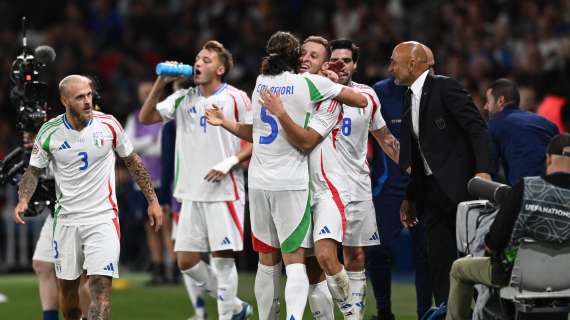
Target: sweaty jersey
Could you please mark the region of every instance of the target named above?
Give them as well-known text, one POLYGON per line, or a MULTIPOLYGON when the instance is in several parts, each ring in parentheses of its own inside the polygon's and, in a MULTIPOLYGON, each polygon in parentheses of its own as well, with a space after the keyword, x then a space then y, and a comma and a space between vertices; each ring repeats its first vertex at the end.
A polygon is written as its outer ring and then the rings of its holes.
POLYGON ((346 172, 339 158, 339 154, 336 150, 336 140, 339 130, 336 126, 342 119, 342 104, 335 99, 322 102, 317 104, 308 126, 312 128, 315 122, 323 123, 327 123, 327 134, 321 142, 313 149, 309 155, 309 168, 311 192, 313 199, 319 199, 323 197, 332 197, 335 201, 347 198, 346 177, 346 172))
POLYGON ((251 102, 245 93, 228 84, 224 83, 209 97, 203 96, 198 87, 179 90, 172 94, 163 101, 157 104, 157 109, 162 118, 166 122, 176 119, 174 197, 180 201, 234 201, 243 196, 244 188, 244 182, 243 169, 239 165, 234 167, 220 182, 208 182, 204 178, 215 165, 229 157, 238 153, 240 149, 240 140, 220 126, 212 126, 208 124, 205 115, 205 111, 215 105, 221 109, 226 117, 233 119, 238 122, 251 122, 251 102))
POLYGON ((133 153, 133 147, 126 134, 120 124, 113 116, 94 111, 93 116, 89 121, 87 126, 80 131, 73 129, 65 114, 60 115, 45 123, 40 129, 37 135, 30 160, 30 165, 39 168, 46 168, 51 161, 56 184, 56 202, 54 214, 55 223, 66 225, 90 224, 117 218, 118 211, 115 190, 115 152, 121 157, 125 157, 133 153))
MULTIPOLYGON (((337 96, 344 87, 324 77, 307 73, 300 75, 289 72, 284 72, 278 75, 270 76, 262 75, 258 76, 252 97, 253 115, 253 152, 249 168, 249 188, 274 191, 287 190, 303 190, 309 188, 307 155, 301 152, 290 143, 286 134, 279 122, 259 101, 261 90, 268 90, 280 94, 285 110, 295 123, 302 127, 306 127, 316 103, 337 96)), ((312 126, 321 136, 326 136, 326 128, 315 119, 312 126)))
POLYGON ((365 108, 356 108, 348 106, 343 106, 344 113, 343 118, 339 125, 339 134, 337 135, 336 148, 340 154, 340 159, 347 173, 345 184, 350 192, 347 202, 356 201, 363 201, 372 199, 371 192, 371 188, 370 171, 367 160, 367 144, 369 131, 379 130, 386 125, 380 113, 380 105, 378 97, 372 88, 368 86, 352 82, 351 87, 367 96, 368 104, 365 108))

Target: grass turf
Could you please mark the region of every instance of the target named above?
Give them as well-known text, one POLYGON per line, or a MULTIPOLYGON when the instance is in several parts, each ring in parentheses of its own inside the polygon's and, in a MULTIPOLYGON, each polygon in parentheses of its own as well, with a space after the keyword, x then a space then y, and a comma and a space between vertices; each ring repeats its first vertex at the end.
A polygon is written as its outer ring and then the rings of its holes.
MULTIPOLYGON (((126 280, 126 287, 122 289, 114 288, 112 295, 112 319, 133 319, 140 320, 147 319, 186 320, 193 312, 184 287, 180 285, 153 287, 144 287, 144 282, 148 279, 148 275, 137 273, 125 273, 120 280, 126 280)), ((41 319, 41 309, 37 289, 36 277, 31 274, 8 274, 0 276, 0 292, 8 297, 7 303, 0 304, 0 319, 21 319, 32 320, 41 319)), ((415 292, 412 284, 393 283, 392 290, 393 309, 397 319, 406 320, 416 319, 415 312, 415 292)), ((239 298, 249 302, 256 308, 253 290, 255 274, 250 273, 240 273, 239 298)), ((372 317, 375 313, 371 287, 369 284, 368 289, 367 306, 365 319, 372 317)), ((216 319, 216 301, 211 298, 206 298, 206 307, 211 319, 216 319)), ((304 319, 311 319, 308 304, 305 312, 304 319)), ((281 305, 283 319, 285 305, 282 298, 281 305)), ((336 319, 342 319, 341 314, 337 312, 336 319)), ((258 319, 255 311, 253 319, 258 319)))

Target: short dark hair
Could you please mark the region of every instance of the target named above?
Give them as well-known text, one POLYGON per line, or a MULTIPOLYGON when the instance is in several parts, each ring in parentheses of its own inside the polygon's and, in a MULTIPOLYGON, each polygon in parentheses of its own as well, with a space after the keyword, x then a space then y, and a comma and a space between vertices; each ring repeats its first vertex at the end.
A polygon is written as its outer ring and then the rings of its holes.
POLYGON ((225 48, 223 44, 215 40, 211 40, 204 43, 203 49, 216 52, 220 61, 221 61, 225 68, 225 71, 222 77, 222 79, 227 75, 233 66, 233 57, 227 48, 225 48))
POLYGON ((518 88, 515 83, 508 79, 504 78, 501 78, 496 80, 490 85, 491 93, 495 99, 497 99, 502 96, 506 99, 505 104, 512 103, 518 106, 520 102, 520 94, 518 88))
POLYGON ((331 55, 331 49, 329 43, 329 41, 325 38, 321 36, 317 36, 313 35, 308 37, 303 41, 303 45, 309 42, 313 42, 319 44, 321 44, 325 49, 325 51, 326 55, 325 60, 329 60, 331 55))
POLYGON ((266 45, 266 50, 267 56, 262 59, 261 72, 264 75, 276 75, 286 71, 295 71, 297 67, 300 53, 300 42, 294 35, 289 32, 281 31, 276 31, 269 39, 266 45))
POLYGON ((347 49, 351 51, 352 53, 352 60, 356 63, 358 62, 359 56, 359 52, 360 50, 358 46, 354 44, 351 40, 345 39, 337 39, 330 42, 330 48, 331 52, 338 49, 347 49))
POLYGON ((570 152, 566 151, 570 145, 570 134, 566 133, 562 133, 553 137, 550 141, 547 147, 546 153, 549 154, 554 155, 558 155, 570 157, 570 152))

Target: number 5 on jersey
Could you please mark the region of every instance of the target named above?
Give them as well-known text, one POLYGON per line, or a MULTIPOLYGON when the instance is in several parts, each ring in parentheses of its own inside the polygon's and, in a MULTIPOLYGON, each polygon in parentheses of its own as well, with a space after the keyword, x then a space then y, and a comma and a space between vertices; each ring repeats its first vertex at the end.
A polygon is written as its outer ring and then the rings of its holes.
POLYGON ((259 139, 259 143, 262 144, 270 144, 277 138, 278 132, 278 125, 276 120, 270 115, 269 115, 266 107, 261 107, 261 121, 269 125, 271 129, 271 132, 266 136, 261 136, 259 139))
POLYGON ((83 163, 79 168, 80 171, 83 171, 87 169, 89 164, 88 161, 88 156, 87 152, 79 152, 78 155, 83 163))

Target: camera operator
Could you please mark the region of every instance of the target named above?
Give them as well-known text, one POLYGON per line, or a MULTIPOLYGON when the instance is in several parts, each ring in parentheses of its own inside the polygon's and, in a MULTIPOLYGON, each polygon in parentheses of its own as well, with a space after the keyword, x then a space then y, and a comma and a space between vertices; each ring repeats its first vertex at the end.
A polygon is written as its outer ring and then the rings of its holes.
POLYGON ((537 241, 560 242, 570 240, 569 234, 560 232, 570 226, 570 153, 570 134, 561 134, 552 138, 546 150, 546 177, 527 177, 516 184, 502 205, 485 239, 487 257, 465 257, 455 261, 452 266, 450 277, 450 293, 448 301, 448 308, 447 319, 471 319, 470 307, 473 296, 473 285, 478 284, 497 287, 506 286, 508 282, 519 244, 523 237, 529 237, 537 241), (549 227, 551 223, 559 228, 549 227))

